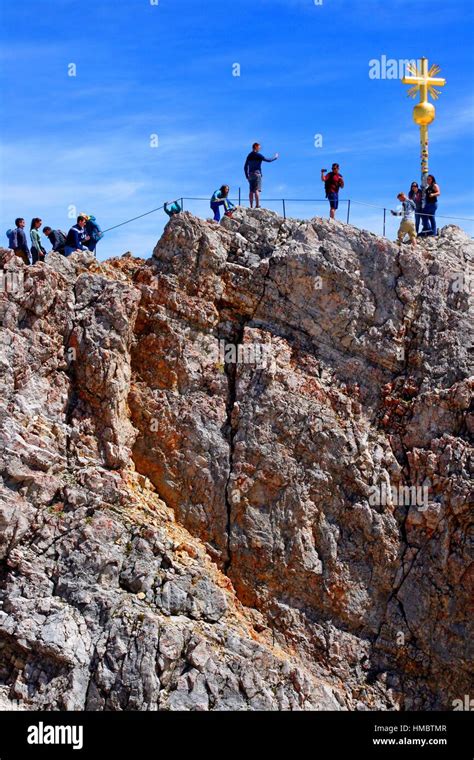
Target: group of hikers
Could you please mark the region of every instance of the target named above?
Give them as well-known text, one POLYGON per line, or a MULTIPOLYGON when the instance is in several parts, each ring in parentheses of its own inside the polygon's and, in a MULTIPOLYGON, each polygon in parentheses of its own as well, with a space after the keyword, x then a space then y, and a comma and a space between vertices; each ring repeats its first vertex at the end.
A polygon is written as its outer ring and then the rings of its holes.
MULTIPOLYGON (((402 217, 397 237, 400 244, 407 234, 412 245, 416 245, 416 237, 436 236, 437 230, 435 217, 440 190, 433 175, 428 175, 425 191, 416 182, 412 182, 409 194, 399 193, 397 197, 401 204, 401 210, 393 210, 391 214, 402 217)), ((249 184, 249 196, 250 208, 259 208, 263 174, 261 166, 263 162, 272 162, 278 159, 278 152, 270 159, 261 154, 261 145, 255 142, 245 161, 244 172, 249 184)), ((324 184, 326 197, 329 203, 329 214, 331 219, 335 219, 339 201, 339 191, 344 188, 344 180, 338 163, 334 163, 329 173, 325 168, 321 170, 321 180, 324 184)), ((229 199, 230 187, 226 183, 214 192, 210 200, 210 206, 214 215, 213 220, 220 223, 222 207, 225 216, 231 216, 236 207, 229 199)), ((178 201, 164 203, 164 210, 171 217, 182 210, 178 201)))
MULTIPOLYGON (((51 252, 56 252, 67 257, 75 252, 84 251, 95 253, 96 247, 103 234, 94 215, 82 213, 77 217, 76 225, 72 226, 67 234, 59 229, 54 229, 47 225, 43 226, 42 233, 49 241, 52 247, 51 252)), ((15 221, 15 228, 7 231, 9 246, 26 264, 34 264, 38 261, 44 261, 47 253, 42 243, 40 232, 43 223, 41 218, 35 217, 31 220, 29 242, 25 230, 26 224, 24 218, 19 217, 15 221)))
POLYGON ((441 192, 434 176, 428 174, 427 185, 424 191, 416 182, 412 182, 409 193, 400 192, 397 197, 401 204, 401 210, 391 211, 392 215, 402 216, 397 238, 398 243, 401 244, 407 234, 413 247, 415 247, 417 237, 428 237, 437 235, 436 217, 437 202, 441 192), (422 227, 420 232, 420 223, 422 227))
MULTIPOLYGON (((397 197, 401 204, 401 209, 390 211, 394 215, 403 217, 398 231, 397 240, 401 244, 407 234, 411 243, 415 246, 417 237, 435 236, 437 232, 435 216, 440 189, 433 175, 428 175, 426 188, 421 188, 416 181, 412 183, 408 195, 403 192, 399 193, 397 197)), ((76 224, 66 233, 48 226, 43 227, 43 234, 52 245, 52 250, 66 256, 79 251, 95 252, 98 241, 104 236, 94 215, 82 213, 77 218, 76 224)), ((42 244, 39 231, 42 225, 42 220, 36 217, 31 220, 30 233, 31 253, 25 231, 25 221, 22 217, 15 220, 15 229, 6 231, 10 248, 28 264, 44 260, 46 252, 42 244)), ((261 144, 256 142, 247 156, 244 166, 244 172, 249 185, 249 196, 250 208, 260 208, 260 200, 262 188, 262 162, 274 162, 279 156, 277 152, 272 158, 265 157, 261 152, 261 144)), ((333 163, 330 173, 325 169, 321 169, 321 180, 324 184, 326 197, 329 203, 330 218, 335 219, 339 201, 339 192, 344 186, 344 180, 338 163, 333 163)), ((221 221, 221 208, 226 216, 231 216, 236 207, 229 198, 230 186, 225 184, 214 192, 210 200, 210 205, 215 223, 221 221)), ((170 217, 181 212, 182 208, 178 201, 169 201, 164 204, 164 210, 170 217)))

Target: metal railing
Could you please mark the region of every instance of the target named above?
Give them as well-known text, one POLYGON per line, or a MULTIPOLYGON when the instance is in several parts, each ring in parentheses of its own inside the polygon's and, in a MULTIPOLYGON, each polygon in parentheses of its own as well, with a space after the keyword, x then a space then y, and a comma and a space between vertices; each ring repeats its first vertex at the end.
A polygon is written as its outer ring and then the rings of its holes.
MULTIPOLYGON (((354 207, 358 206, 375 209, 381 212, 380 217, 382 225, 382 234, 386 237, 387 221, 398 218, 387 214, 391 209, 352 199, 340 199, 339 204, 344 211, 345 220, 348 225, 351 219, 351 212, 354 217, 354 207)), ((281 198, 262 198, 263 207, 269 210, 275 210, 269 208, 269 204, 277 204, 282 213, 284 219, 289 217, 288 211, 291 204, 324 204, 326 216, 328 207, 328 200, 319 198, 315 199, 281 198)), ((185 202, 198 203, 205 203, 208 209, 211 200, 207 197, 184 196, 174 200, 179 202, 183 210, 192 210, 185 208, 185 202)), ((156 208, 134 217, 104 230, 105 233, 164 209, 164 204, 156 208)), ((448 216, 436 214, 436 219, 441 219, 474 223, 474 218, 448 216)), ((239 206, 248 206, 250 201, 242 197, 240 186, 238 192, 238 197, 228 199, 239 206)), ((421 212, 420 216, 430 216, 421 212)), ((299 218, 297 214, 294 218, 299 218)))

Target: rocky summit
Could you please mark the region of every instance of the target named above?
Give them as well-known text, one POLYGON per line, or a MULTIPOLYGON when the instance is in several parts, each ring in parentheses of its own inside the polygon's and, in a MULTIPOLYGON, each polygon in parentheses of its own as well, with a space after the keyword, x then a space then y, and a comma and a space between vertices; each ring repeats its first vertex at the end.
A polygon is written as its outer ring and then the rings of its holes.
POLYGON ((0 540, 0 704, 3 709, 85 710, 440 710, 472 692, 468 623, 471 527, 469 509, 473 383, 470 360, 473 242, 457 227, 449 226, 414 250, 340 222, 287 220, 265 210, 239 210, 220 225, 183 213, 171 219, 148 261, 126 255, 103 262, 83 253, 66 258, 51 253, 44 262, 28 268, 11 251, 1 249, 0 540))

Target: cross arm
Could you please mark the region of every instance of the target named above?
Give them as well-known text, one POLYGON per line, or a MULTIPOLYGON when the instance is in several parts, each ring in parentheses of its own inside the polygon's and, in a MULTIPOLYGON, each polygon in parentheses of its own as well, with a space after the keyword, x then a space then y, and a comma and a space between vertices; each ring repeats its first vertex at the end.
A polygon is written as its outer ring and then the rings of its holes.
POLYGON ((401 80, 403 84, 415 85, 415 84, 427 86, 444 86, 447 80, 443 78, 438 78, 430 77, 432 78, 416 77, 405 77, 401 80))

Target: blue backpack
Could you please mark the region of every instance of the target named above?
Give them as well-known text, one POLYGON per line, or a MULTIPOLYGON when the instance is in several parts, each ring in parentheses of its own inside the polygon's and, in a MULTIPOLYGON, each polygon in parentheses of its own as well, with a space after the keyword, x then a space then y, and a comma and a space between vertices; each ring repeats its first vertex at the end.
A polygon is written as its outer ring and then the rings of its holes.
POLYGON ((91 237, 91 239, 97 242, 102 239, 104 235, 94 216, 90 216, 86 224, 86 230, 87 234, 91 237))
POLYGON ((9 242, 9 246, 12 250, 15 246, 13 244, 14 241, 13 240, 15 234, 15 230, 9 229, 6 231, 6 235, 8 239, 9 242))

